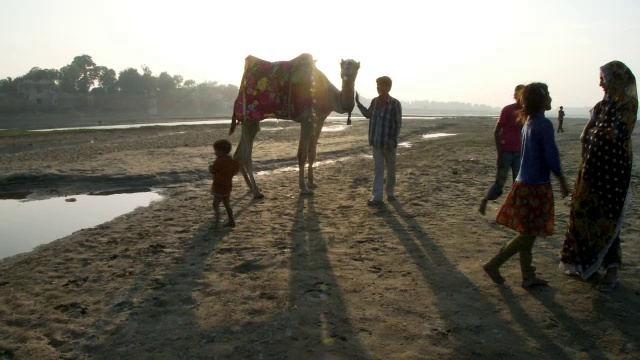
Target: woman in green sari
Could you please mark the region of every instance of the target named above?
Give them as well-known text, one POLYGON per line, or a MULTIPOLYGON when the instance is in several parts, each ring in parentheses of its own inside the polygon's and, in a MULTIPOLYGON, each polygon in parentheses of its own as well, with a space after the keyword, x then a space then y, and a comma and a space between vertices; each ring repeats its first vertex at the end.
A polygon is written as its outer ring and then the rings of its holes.
POLYGON ((606 91, 603 100, 597 103, 591 112, 591 116, 581 135, 581 140, 583 148, 581 164, 572 200, 568 228, 561 254, 561 261, 566 273, 588 279, 599 270, 607 271, 604 278, 596 288, 601 291, 611 291, 618 283, 617 268, 621 263, 620 231, 624 216, 631 199, 630 183, 633 155, 631 137, 637 117, 638 103, 635 77, 629 68, 620 61, 611 61, 600 68, 600 86, 606 91))

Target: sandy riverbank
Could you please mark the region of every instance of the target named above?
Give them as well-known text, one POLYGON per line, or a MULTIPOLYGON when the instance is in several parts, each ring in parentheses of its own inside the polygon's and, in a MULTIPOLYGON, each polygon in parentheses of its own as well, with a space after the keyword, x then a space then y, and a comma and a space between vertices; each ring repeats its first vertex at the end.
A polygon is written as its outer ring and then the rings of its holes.
MULTIPOLYGON (((290 122, 271 123, 259 133, 253 157, 257 170, 268 172, 257 179, 267 198, 253 201, 238 176, 232 201, 239 225, 233 230, 213 228, 206 168, 212 141, 226 136, 228 126, 188 126, 101 131, 46 133, 0 139, 1 192, 33 192, 34 198, 136 187, 161 187, 168 198, 93 228, 84 229, 27 253, 0 261, 0 353, 5 358, 188 359, 499 359, 634 359, 640 350, 640 201, 634 202, 622 232, 624 262, 619 287, 609 296, 596 292, 593 284, 565 276, 556 266, 569 211, 565 200, 556 200, 557 222, 554 236, 536 241, 533 263, 552 286, 525 292, 520 286, 517 258, 504 265, 507 287, 497 287, 479 268, 514 233, 494 223, 499 203, 490 203, 486 218, 477 213, 477 204, 494 177, 495 154, 491 137, 495 118, 453 118, 434 121, 417 120, 405 122, 398 162, 398 201, 379 208, 368 207, 372 167, 364 121, 341 131, 325 131, 320 139, 315 196, 298 197, 297 171, 271 171, 295 165, 299 126, 290 122), (423 139, 429 133, 450 133, 456 136, 423 139)), ((578 165, 580 121, 568 121, 557 139, 568 178, 573 179, 578 165)), ((640 194, 636 167, 632 181, 634 193, 640 194)), ((240 134, 230 137, 235 146, 240 134)))

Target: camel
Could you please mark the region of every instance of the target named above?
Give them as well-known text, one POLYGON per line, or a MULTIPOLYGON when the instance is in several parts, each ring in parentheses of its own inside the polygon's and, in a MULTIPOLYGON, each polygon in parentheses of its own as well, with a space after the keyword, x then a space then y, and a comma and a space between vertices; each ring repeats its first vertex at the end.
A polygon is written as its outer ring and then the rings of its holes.
POLYGON ((341 60, 341 69, 342 89, 338 90, 316 66, 312 56, 308 54, 302 54, 289 61, 269 62, 250 55, 245 59, 245 68, 238 96, 235 102, 229 135, 233 134, 237 124, 241 123, 241 138, 233 157, 239 162, 242 175, 254 198, 264 198, 255 180, 252 165, 252 152, 254 140, 260 129, 260 121, 267 118, 274 118, 293 121, 301 124, 299 144, 297 153, 300 195, 311 195, 317 186, 314 180, 313 165, 317 154, 316 150, 320 134, 325 121, 331 112, 349 113, 347 124, 351 123, 351 112, 354 107, 355 80, 361 63, 351 59, 341 60), (307 183, 305 181, 305 165, 308 161, 307 183))

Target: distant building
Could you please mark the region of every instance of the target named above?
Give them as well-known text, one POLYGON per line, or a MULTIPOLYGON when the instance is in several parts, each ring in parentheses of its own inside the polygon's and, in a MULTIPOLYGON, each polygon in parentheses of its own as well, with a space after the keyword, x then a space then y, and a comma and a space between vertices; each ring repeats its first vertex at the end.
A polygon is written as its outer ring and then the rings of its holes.
POLYGON ((52 106, 58 105, 58 93, 54 82, 50 80, 42 80, 38 81, 22 81, 17 84, 17 93, 24 96, 27 104, 37 105, 52 106))

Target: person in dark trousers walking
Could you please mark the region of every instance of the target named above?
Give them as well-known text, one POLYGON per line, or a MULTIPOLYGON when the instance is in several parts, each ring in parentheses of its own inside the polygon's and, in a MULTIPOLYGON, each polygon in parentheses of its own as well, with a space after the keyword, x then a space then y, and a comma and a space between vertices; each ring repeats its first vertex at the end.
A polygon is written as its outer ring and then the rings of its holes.
POLYGON ((481 201, 478 211, 485 216, 487 203, 490 200, 495 200, 502 195, 504 186, 510 170, 512 174, 512 179, 514 182, 520 169, 521 153, 521 134, 522 124, 517 121, 517 112, 522 108, 519 99, 519 93, 525 86, 521 84, 515 87, 514 94, 515 103, 505 106, 502 110, 494 130, 494 136, 497 154, 497 170, 494 183, 481 201))

